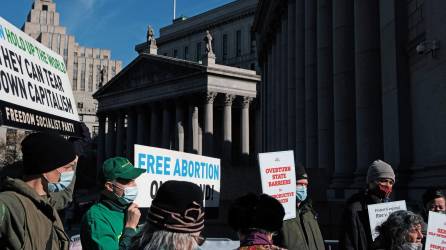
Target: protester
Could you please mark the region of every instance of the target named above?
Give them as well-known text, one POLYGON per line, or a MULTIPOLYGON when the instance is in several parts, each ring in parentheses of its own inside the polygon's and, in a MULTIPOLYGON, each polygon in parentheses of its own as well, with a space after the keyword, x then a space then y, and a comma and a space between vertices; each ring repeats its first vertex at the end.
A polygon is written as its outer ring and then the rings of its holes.
POLYGON ((115 157, 106 160, 103 165, 103 173, 105 181, 104 187, 99 202, 95 204, 87 211, 82 220, 81 227, 81 241, 83 249, 105 249, 109 250, 118 249, 128 249, 131 243, 131 239, 137 232, 137 227, 140 217, 140 212, 138 206, 133 202, 137 195, 138 189, 134 180, 143 173, 144 169, 135 168, 126 158, 120 157, 115 157))
POLYGON ((69 239, 64 230, 62 223, 56 210, 64 208, 71 200, 74 183, 75 169, 77 162, 77 158, 72 144, 59 135, 41 132, 28 135, 21 143, 23 158, 23 175, 21 179, 6 177, 2 182, 0 196, 0 249, 69 249, 69 239), (56 191, 55 187, 60 187, 60 192, 50 193, 50 190, 56 191), (67 185, 61 186, 61 178, 67 185))
POLYGON ((380 203, 390 201, 390 196, 395 179, 395 175, 391 166, 387 163, 381 160, 375 160, 369 167, 367 174, 367 188, 366 190, 352 196, 347 202, 342 221, 341 222, 342 227, 340 239, 340 249, 349 249, 362 250, 369 249, 372 243, 371 233, 368 215, 367 205, 380 203))
POLYGON ((313 210, 311 201, 308 197, 308 184, 309 186, 308 176, 303 165, 298 165, 296 169, 296 216, 294 219, 286 220, 283 224, 282 229, 278 236, 274 238, 274 242, 279 245, 292 250, 296 249, 306 250, 321 249, 325 249, 323 238, 317 221, 317 217, 315 211, 313 210))
POLYGON ((441 188, 437 187, 432 187, 428 189, 427 189, 425 193, 423 195, 423 207, 425 212, 423 215, 426 223, 427 223, 429 210, 430 211, 441 213, 446 213, 446 198, 445 194, 441 188))
POLYGON ((273 244, 273 235, 277 233, 282 227, 283 220, 285 213, 283 206, 275 199, 265 194, 257 195, 251 193, 236 199, 229 209, 228 218, 228 225, 237 232, 240 240, 240 250, 257 249, 255 250, 270 249, 270 250, 283 249, 273 244))
POLYGON ((392 213, 384 223, 377 227, 379 235, 374 241, 372 249, 397 250, 422 250, 423 246, 421 242, 423 238, 422 230, 423 226, 423 220, 421 216, 413 213, 414 212, 401 210, 392 213))
POLYGON ((199 235, 204 227, 204 223, 203 194, 199 186, 190 182, 180 181, 167 181, 161 185, 154 198, 148 213, 147 223, 144 227, 133 240, 132 249, 156 250, 160 249, 167 250, 194 250, 204 243, 204 238, 199 235))

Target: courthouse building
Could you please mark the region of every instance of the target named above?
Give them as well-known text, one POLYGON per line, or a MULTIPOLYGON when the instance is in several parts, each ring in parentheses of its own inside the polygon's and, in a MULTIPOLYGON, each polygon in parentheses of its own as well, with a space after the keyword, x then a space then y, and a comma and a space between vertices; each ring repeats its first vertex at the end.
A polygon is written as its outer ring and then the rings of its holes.
MULTIPOLYGON (((419 202, 425 188, 432 185, 444 185, 446 178, 446 77, 446 53, 443 45, 446 40, 444 25, 446 18, 446 2, 439 0, 410 0, 406 1, 388 0, 335 0, 306 0, 274 1, 260 0, 253 26, 257 34, 257 47, 263 80, 259 92, 259 99, 262 115, 262 151, 294 149, 296 160, 302 162, 309 170, 312 194, 320 204, 324 201, 342 201, 360 188, 365 188, 365 178, 369 164, 376 159, 382 159, 390 163, 396 171, 396 199, 406 199, 410 203, 419 202)), ((327 209, 332 202, 317 208, 321 215, 320 220, 326 224, 339 219, 339 209, 327 209)))
MULTIPOLYGON (((216 63, 253 70, 257 69, 257 58, 255 40, 255 36, 251 29, 258 0, 237 0, 216 8, 189 18, 181 17, 174 20, 173 23, 160 29, 160 35, 157 40, 158 50, 157 54, 197 62, 201 60, 205 49, 205 44, 203 40, 206 30, 209 30, 213 37, 213 50, 216 55, 216 63)), ((144 50, 144 43, 136 46, 137 51, 144 50)))

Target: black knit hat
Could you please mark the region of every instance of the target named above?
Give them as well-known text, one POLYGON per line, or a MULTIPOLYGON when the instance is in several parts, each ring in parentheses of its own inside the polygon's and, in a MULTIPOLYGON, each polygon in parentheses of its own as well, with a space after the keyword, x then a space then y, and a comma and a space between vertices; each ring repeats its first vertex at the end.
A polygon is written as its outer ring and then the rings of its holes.
POLYGON ((302 164, 298 163, 296 167, 296 180, 307 179, 308 179, 308 176, 306 172, 305 168, 302 164))
POLYGON ((431 187, 426 190, 422 197, 423 201, 423 205, 426 206, 428 202, 430 202, 437 198, 442 198, 446 199, 446 196, 444 192, 441 187, 431 187))
POLYGON ((247 231, 253 229, 259 229, 271 232, 277 231, 281 229, 285 212, 281 203, 271 196, 264 194, 258 195, 251 193, 247 194, 247 195, 240 197, 234 201, 229 210, 228 217, 228 224, 236 231, 247 231))
POLYGON ((75 160, 76 156, 73 145, 68 141, 59 135, 46 132, 38 132, 29 135, 22 141, 21 146, 23 157, 23 166, 25 175, 33 175, 46 173, 63 166, 75 160))
POLYGON ((183 233, 190 233, 199 232, 204 228, 203 193, 199 186, 191 182, 179 181, 167 181, 161 185, 151 205, 148 215, 148 220, 154 225, 161 229, 174 232, 183 233))

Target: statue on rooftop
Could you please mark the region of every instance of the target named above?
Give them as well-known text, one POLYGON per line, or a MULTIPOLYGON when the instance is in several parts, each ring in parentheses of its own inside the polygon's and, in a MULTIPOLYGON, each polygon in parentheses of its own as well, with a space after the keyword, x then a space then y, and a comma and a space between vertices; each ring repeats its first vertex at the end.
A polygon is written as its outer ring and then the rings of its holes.
POLYGON ((154 33, 153 28, 149 24, 147 31, 146 40, 147 38, 147 44, 151 47, 157 46, 156 45, 156 41, 154 37, 154 33))
POLYGON ((206 30, 206 35, 203 40, 204 40, 204 41, 206 45, 206 51, 205 49, 206 54, 211 54, 211 55, 215 53, 213 53, 212 44, 212 39, 213 39, 211 34, 210 34, 209 30, 206 30))

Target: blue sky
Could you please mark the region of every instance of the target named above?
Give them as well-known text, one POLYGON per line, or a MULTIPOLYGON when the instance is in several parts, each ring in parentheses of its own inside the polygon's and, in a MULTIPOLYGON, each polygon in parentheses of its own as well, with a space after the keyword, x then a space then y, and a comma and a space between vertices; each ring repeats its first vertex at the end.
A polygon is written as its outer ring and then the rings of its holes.
MULTIPOLYGON (((78 43, 83 46, 88 47, 106 48, 112 50, 112 59, 123 60, 123 66, 125 66, 138 55, 134 51, 134 46, 139 43, 144 42, 146 33, 147 25, 151 24, 154 29, 157 37, 160 26, 163 27, 172 23, 173 11, 173 0, 54 0, 57 5, 57 10, 60 14, 61 20, 61 25, 67 27, 68 33, 75 36, 78 43)), ((34 0, 1 0, 0 9, 0 16, 20 28, 23 24, 34 0)), ((177 0, 177 16, 184 15, 189 17, 233 1, 231 0, 177 0)))

